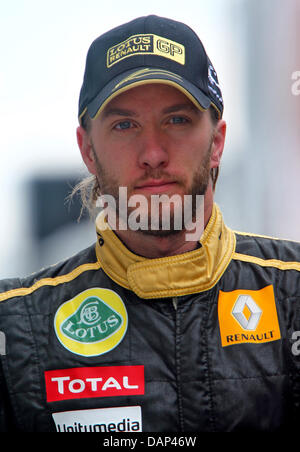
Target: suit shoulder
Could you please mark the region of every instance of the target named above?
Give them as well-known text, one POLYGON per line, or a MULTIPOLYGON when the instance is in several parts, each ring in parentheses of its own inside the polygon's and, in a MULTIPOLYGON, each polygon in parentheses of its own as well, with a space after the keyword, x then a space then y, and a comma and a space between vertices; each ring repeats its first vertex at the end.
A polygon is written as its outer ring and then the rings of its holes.
POLYGON ((261 235, 249 233, 234 231, 236 236, 236 255, 242 255, 270 261, 280 261, 284 263, 288 263, 295 264, 295 269, 300 269, 300 242, 261 235))
POLYGON ((55 286, 71 281, 84 272, 91 270, 96 270, 100 268, 100 264, 96 257, 95 246, 93 245, 76 254, 73 256, 51 266, 42 269, 24 278, 13 278, 5 279, 0 281, 0 307, 5 300, 10 300, 17 297, 22 297, 31 293, 43 286, 55 286))

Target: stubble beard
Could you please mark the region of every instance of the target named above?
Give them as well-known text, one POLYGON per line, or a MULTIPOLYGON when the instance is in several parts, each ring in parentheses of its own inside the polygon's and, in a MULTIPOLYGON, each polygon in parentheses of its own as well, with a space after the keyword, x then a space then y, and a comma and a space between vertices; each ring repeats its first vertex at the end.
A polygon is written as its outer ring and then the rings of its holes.
MULTIPOLYGON (((177 184, 185 190, 184 195, 191 195, 187 197, 191 203, 190 214, 191 218, 187 222, 196 222, 198 213, 197 210, 197 198, 205 195, 209 183, 210 175, 210 161, 212 145, 212 138, 206 152, 203 160, 195 172, 190 186, 186 189, 186 181, 176 179, 177 184)), ((164 229, 162 214, 162 205, 160 205, 159 213, 160 217, 155 219, 156 229, 151 228, 151 204, 149 199, 148 210, 142 214, 147 216, 146 221, 149 227, 137 229, 136 232, 157 237, 166 237, 182 233, 182 229, 175 227, 176 208, 180 208, 182 218, 181 225, 185 225, 188 220, 183 218, 184 213, 183 204, 185 199, 181 194, 181 206, 174 205, 172 210, 170 210, 170 214, 169 229, 164 229)), ((97 175, 96 175, 101 195, 110 195, 114 198, 116 205, 117 217, 121 210, 120 208, 119 187, 119 182, 112 177, 109 177, 100 162, 92 144, 92 149, 94 157, 96 163, 97 175)), ((163 169, 145 169, 144 177, 139 180, 140 184, 143 180, 154 179, 170 179, 170 175, 165 173, 163 169)), ((128 218, 137 207, 128 207, 128 201, 131 195, 134 190, 134 186, 127 186, 127 218, 121 218, 122 222, 128 224, 128 218)))

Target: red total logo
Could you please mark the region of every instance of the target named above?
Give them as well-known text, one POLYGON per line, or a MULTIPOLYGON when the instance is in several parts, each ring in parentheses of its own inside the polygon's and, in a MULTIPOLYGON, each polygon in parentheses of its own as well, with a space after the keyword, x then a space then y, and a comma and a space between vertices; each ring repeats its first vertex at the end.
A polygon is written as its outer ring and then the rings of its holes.
POLYGON ((144 366, 120 366, 98 367, 85 367, 45 371, 45 380, 46 386, 47 402, 51 402, 69 399, 120 396, 144 394, 144 366))

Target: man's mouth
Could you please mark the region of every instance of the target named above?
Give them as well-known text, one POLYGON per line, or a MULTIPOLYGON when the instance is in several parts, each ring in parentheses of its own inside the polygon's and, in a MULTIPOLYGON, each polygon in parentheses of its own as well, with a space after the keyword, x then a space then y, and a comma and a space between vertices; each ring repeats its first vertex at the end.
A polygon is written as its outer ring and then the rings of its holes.
POLYGON ((135 190, 142 191, 150 193, 162 193, 166 192, 170 190, 173 190, 177 182, 168 180, 158 179, 150 179, 148 180, 143 182, 135 186, 135 190))

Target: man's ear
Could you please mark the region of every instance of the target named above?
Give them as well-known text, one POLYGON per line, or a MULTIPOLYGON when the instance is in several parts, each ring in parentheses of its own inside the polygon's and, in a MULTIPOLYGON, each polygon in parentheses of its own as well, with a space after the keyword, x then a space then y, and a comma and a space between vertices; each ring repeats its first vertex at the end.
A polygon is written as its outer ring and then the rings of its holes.
POLYGON ((77 142, 81 153, 82 158, 87 168, 90 173, 96 175, 96 168, 94 154, 92 147, 92 144, 89 135, 85 129, 81 126, 79 126, 76 131, 77 138, 77 142))
POLYGON ((213 140, 212 144, 211 163, 211 168, 215 168, 219 167, 224 147, 225 143, 226 129, 226 122, 223 120, 219 120, 216 126, 215 125, 213 140))

